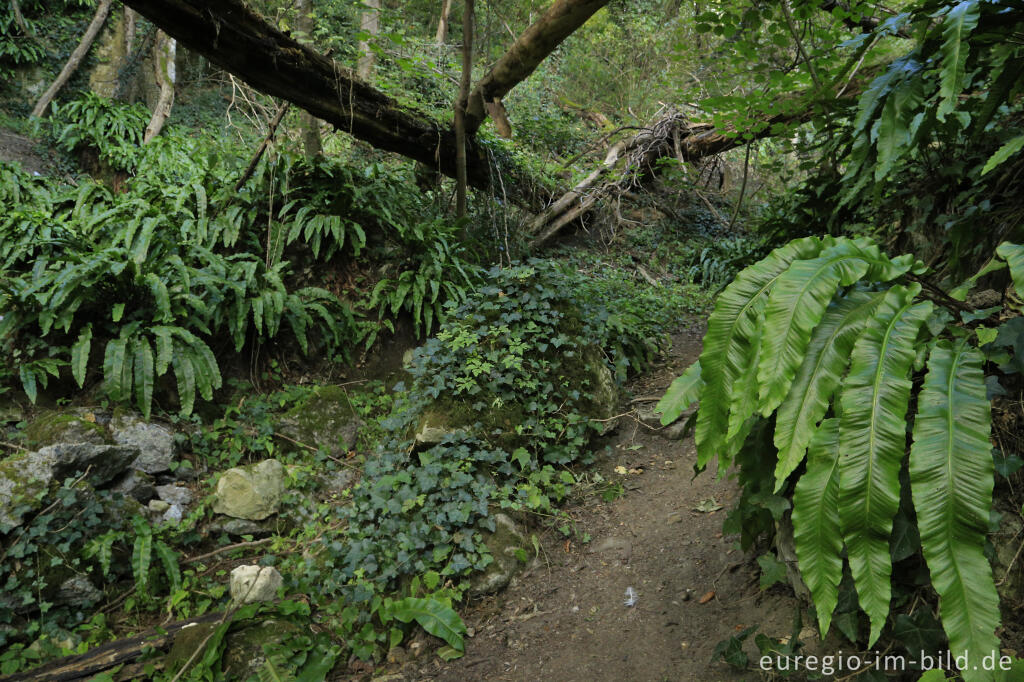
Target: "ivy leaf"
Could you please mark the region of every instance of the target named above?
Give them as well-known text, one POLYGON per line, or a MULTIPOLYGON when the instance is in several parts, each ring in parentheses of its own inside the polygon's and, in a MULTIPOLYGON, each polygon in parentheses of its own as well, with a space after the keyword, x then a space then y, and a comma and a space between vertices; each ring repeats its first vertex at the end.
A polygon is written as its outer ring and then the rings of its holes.
POLYGON ((787 579, 786 568, 786 564, 780 561, 771 553, 767 553, 758 557, 757 562, 761 569, 760 584, 760 589, 765 590, 777 583, 786 583, 787 579))

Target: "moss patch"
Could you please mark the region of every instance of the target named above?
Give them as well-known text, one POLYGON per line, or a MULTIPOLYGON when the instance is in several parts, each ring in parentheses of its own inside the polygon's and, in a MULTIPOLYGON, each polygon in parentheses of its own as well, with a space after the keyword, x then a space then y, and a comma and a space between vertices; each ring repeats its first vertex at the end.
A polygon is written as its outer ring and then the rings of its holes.
POLYGON ((55 411, 46 411, 30 420, 26 427, 25 434, 30 446, 36 448, 59 443, 90 443, 100 445, 114 443, 107 429, 95 422, 95 418, 90 419, 91 413, 81 415, 55 411))

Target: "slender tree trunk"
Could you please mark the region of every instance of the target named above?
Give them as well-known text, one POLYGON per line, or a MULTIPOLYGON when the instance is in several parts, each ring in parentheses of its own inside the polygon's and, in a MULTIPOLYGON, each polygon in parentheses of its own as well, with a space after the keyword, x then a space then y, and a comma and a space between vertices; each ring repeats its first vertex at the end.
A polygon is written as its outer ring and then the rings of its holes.
MULTIPOLYGON (((363 0, 363 9, 360 22, 361 31, 375 39, 379 34, 380 28, 380 11, 381 7, 380 0, 363 0)), ((368 83, 372 83, 375 59, 375 54, 371 48, 370 39, 359 41, 359 49, 360 55, 357 65, 357 76, 368 83)))
POLYGON ((486 105, 504 97, 515 85, 529 77, 537 67, 561 42, 590 18, 594 13, 607 4, 610 0, 556 0, 542 15, 521 34, 509 49, 477 84, 468 98, 466 122, 466 132, 473 135, 487 117, 486 105))
MULTIPOLYGON (((309 112, 302 110, 299 117, 299 123, 304 152, 307 159, 312 160, 322 154, 322 145, 319 120, 309 112)), ((297 0, 296 7, 298 14, 296 24, 298 31, 298 38, 301 43, 312 46, 313 21, 312 0, 297 0)))
POLYGON ((170 113, 173 103, 176 78, 176 40, 161 32, 156 42, 155 56, 156 60, 156 79, 160 89, 159 98, 150 121, 145 130, 143 144, 147 144, 160 133, 170 113))
POLYGON ((10 8, 14 18, 15 22, 25 36, 29 36, 34 35, 24 18, 20 10, 20 6, 18 0, 10 0, 10 8))
POLYGON ((435 39, 435 43, 438 45, 443 45, 447 37, 452 0, 443 0, 440 19, 439 18, 435 39))
POLYGON ((34 107, 32 113, 33 117, 42 117, 48 108, 50 103, 59 91, 78 68, 105 22, 111 8, 111 0, 100 0, 95 14, 85 34, 56 79, 44 93, 34 107))
POLYGON ((137 26, 137 12, 129 7, 124 7, 125 25, 125 59, 129 59, 133 50, 137 26))
POLYGON ((467 101, 471 82, 474 14, 474 0, 464 0, 462 66, 459 95, 454 110, 456 146, 457 192, 456 212, 458 218, 464 218, 467 212, 466 129, 467 101))

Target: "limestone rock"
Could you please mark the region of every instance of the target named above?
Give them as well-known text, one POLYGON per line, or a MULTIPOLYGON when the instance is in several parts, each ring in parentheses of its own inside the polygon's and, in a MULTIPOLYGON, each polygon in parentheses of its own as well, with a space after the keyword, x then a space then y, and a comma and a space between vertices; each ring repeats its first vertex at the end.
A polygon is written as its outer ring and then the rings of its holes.
POLYGON ((145 503, 154 498, 157 494, 153 478, 150 474, 134 469, 130 469, 127 473, 123 475, 111 489, 116 492, 119 492, 136 500, 141 503, 145 503))
POLYGON ((56 596, 56 601, 61 604, 65 604, 75 608, 87 608, 99 602, 103 596, 102 592, 94 586, 90 580, 84 576, 76 575, 62 582, 56 596))
POLYGON ((30 447, 40 447, 64 443, 89 443, 99 445, 110 444, 114 442, 105 428, 97 422, 95 414, 86 410, 74 411, 60 411, 52 410, 43 412, 29 421, 26 426, 25 434, 30 447))
POLYGON ((171 463, 175 461, 177 450, 173 433, 168 429, 158 424, 146 423, 140 416, 133 414, 115 416, 110 423, 110 428, 114 441, 119 444, 136 447, 140 453, 131 467, 150 474, 160 473, 171 469, 171 463))
POLYGON ((86 479, 91 486, 100 487, 114 479, 126 469, 129 462, 138 454, 136 449, 117 446, 77 443, 52 445, 33 452, 17 454, 0 461, 0 533, 8 532, 19 525, 26 514, 43 504, 39 496, 53 482, 59 483, 68 477, 80 475, 88 471, 86 479))
POLYGON ((192 502, 193 496, 192 492, 186 487, 175 485, 161 485, 155 487, 155 491, 158 498, 173 505, 186 506, 192 502))
POLYGON ((507 586, 515 574, 519 571, 523 564, 515 555, 516 550, 526 548, 529 544, 522 531, 510 517, 502 513, 494 514, 495 529, 493 533, 484 532, 484 543, 494 559, 482 572, 474 574, 470 580, 470 595, 477 596, 495 593, 507 586))
POLYGON ((233 569, 230 575, 230 593, 234 601, 243 604, 258 602, 271 601, 277 598, 277 591, 283 584, 283 578, 276 568, 267 566, 243 565, 233 569))
POLYGON ((433 410, 426 410, 420 420, 415 431, 414 438, 417 444, 430 445, 434 445, 442 442, 447 435, 452 432, 452 428, 446 421, 443 415, 433 410))
POLYGON ((223 474, 217 484, 214 512, 236 518, 260 521, 278 512, 285 487, 285 470, 279 461, 270 459, 248 467, 230 469, 223 474))
POLYGON ((171 506, 169 503, 163 500, 154 499, 149 501, 148 505, 148 509, 159 514, 162 514, 169 510, 171 506))
POLYGON ((220 533, 225 533, 236 538, 248 535, 259 538, 269 536, 273 529, 267 527, 271 522, 261 523, 245 519, 231 518, 222 516, 212 521, 207 527, 207 534, 220 533))
POLYGON ((299 405, 285 413, 276 426, 279 433, 295 441, 315 447, 325 447, 335 456, 343 455, 354 448, 362 423, 351 404, 343 388, 335 386, 322 386, 317 389, 315 394, 299 405))

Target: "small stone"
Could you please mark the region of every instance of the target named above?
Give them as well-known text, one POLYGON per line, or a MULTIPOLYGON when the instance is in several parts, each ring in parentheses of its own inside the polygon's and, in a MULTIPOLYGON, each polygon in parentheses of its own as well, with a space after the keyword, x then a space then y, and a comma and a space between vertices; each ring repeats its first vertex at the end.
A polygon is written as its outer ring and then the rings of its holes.
POLYGON ((182 519, 184 515, 184 510, 180 504, 172 504, 164 513, 162 519, 163 521, 171 523, 179 523, 182 519))
POLYGON ((284 480, 285 470, 279 461, 270 459, 249 467, 228 469, 220 478, 217 485, 214 512, 232 517, 258 521, 278 512, 285 487, 284 480))
POLYGON ((140 502, 144 503, 156 496, 157 492, 154 484, 154 480, 151 475, 136 469, 132 469, 124 475, 119 480, 111 489, 116 492, 119 492, 140 502))
POLYGON ((277 598, 277 591, 283 584, 283 578, 276 568, 267 566, 262 567, 255 565, 243 565, 235 568, 230 575, 230 591, 233 601, 244 604, 258 602, 271 601, 277 598))
POLYGON ((99 601, 103 596, 102 592, 98 589, 84 576, 76 575, 66 580, 61 584, 56 597, 57 603, 69 605, 74 608, 83 608, 91 606, 99 601))
POLYGON ((262 537, 270 535, 270 530, 260 523, 244 519, 239 519, 227 517, 219 517, 208 526, 208 531, 212 533, 223 532, 235 537, 239 537, 249 535, 256 537, 262 537))
POLYGON ((182 486, 172 485, 162 485, 155 488, 158 498, 173 505, 186 506, 192 502, 193 497, 192 493, 189 489, 182 486))
POLYGON ((509 584, 513 576, 524 566, 515 555, 517 551, 529 546, 525 534, 509 516, 502 513, 494 514, 495 531, 483 533, 485 543, 494 560, 482 571, 474 574, 470 579, 470 594, 476 596, 498 592, 509 584))
POLYGON ((154 499, 149 501, 148 505, 148 509, 161 514, 165 512, 170 509, 171 505, 167 502, 162 500, 154 499))

